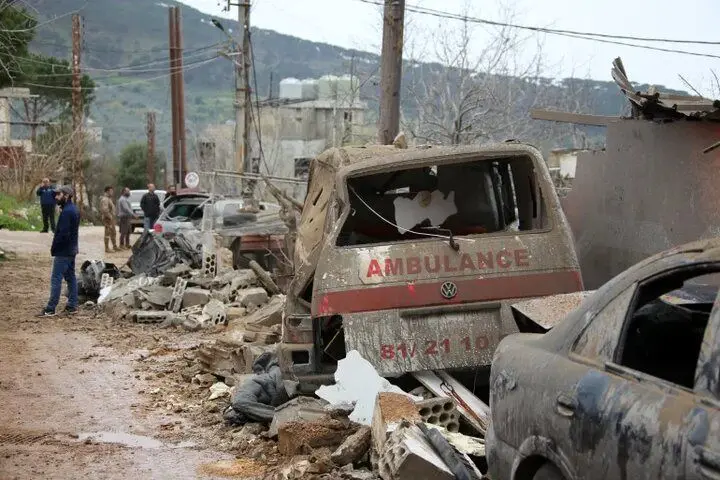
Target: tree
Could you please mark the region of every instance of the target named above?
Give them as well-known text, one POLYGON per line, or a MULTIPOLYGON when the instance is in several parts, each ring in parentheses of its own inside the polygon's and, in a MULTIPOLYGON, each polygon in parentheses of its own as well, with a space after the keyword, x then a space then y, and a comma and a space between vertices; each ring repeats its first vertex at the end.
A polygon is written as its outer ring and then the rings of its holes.
MULTIPOLYGON (((19 82, 19 86, 27 86, 31 93, 39 97, 23 100, 23 106, 21 110, 13 108, 14 112, 24 121, 30 123, 31 139, 35 141, 38 126, 42 123, 60 120, 64 121, 72 116, 72 69, 68 61, 37 54, 30 54, 20 62, 24 73, 24 80, 19 82)), ((87 75, 82 75, 81 80, 81 95, 84 114, 88 115, 90 107, 95 98, 94 94, 95 82, 87 75)))
MULTIPOLYGON (((146 187, 147 183, 147 171, 146 167, 147 155, 147 148, 146 144, 140 143, 134 143, 126 146, 122 151, 119 158, 120 162, 118 176, 118 183, 117 187, 121 188, 128 187, 132 189, 142 189, 146 187)), ((165 175, 165 164, 164 155, 156 153, 155 160, 155 174, 156 182, 161 182, 165 175)))
POLYGON ((34 35, 34 30, 37 23, 34 17, 25 10, 14 5, 8 5, 4 2, 0 2, 0 88, 16 86, 16 83, 24 78, 22 66, 22 59, 28 56, 28 46, 34 35))

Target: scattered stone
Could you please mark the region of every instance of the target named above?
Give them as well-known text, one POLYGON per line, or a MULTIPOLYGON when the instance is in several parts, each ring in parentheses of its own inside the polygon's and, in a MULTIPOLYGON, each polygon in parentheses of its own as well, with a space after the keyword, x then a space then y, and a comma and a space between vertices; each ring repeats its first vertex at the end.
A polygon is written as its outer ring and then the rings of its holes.
POLYGON ((278 451, 286 455, 293 455, 301 453, 308 448, 312 449, 322 447, 328 447, 337 448, 348 436, 354 434, 358 427, 348 422, 343 422, 337 419, 323 418, 310 422, 290 422, 279 427, 278 430, 278 451))
POLYGON ((356 462, 366 454, 370 447, 371 441, 371 428, 363 425, 357 432, 346 438, 344 442, 333 452, 330 458, 336 465, 341 466, 356 462))
POLYGON ((200 473, 210 476, 237 477, 246 478, 264 475, 267 469, 266 466, 254 460, 241 458, 234 460, 224 460, 209 464, 201 465, 198 469, 200 473))
POLYGON ((268 303, 247 317, 244 322, 248 325, 260 325, 268 327, 281 324, 283 312, 285 304, 285 295, 276 295, 271 298, 268 303))
POLYGON ((173 292, 173 288, 157 285, 154 285, 140 289, 138 293, 145 298, 148 303, 152 304, 153 308, 164 307, 170 303, 173 292))
POLYGON ((268 435, 271 439, 277 437, 279 427, 290 422, 297 421, 313 421, 327 416, 327 412, 325 409, 328 403, 323 400, 310 397, 297 397, 282 405, 276 407, 274 416, 269 428, 268 435))
POLYGON ((233 348, 215 344, 206 344, 199 348, 197 354, 197 360, 200 367, 204 372, 209 372, 221 377, 228 377, 234 374, 240 374, 245 372, 245 359, 244 354, 241 348, 233 348))
POLYGON ((258 287, 254 287, 241 290, 237 293, 235 300, 243 306, 247 307, 251 305, 259 306, 265 304, 268 300, 268 294, 266 290, 262 288, 258 287))
POLYGON ((200 385, 204 387, 209 387, 213 384, 217 382, 217 378, 214 375, 206 373, 207 374, 199 374, 192 378, 192 383, 200 385))
POLYGON ((231 388, 223 382, 218 382, 211 385, 210 390, 211 394, 210 395, 209 400, 215 400, 215 399, 227 396, 229 397, 231 388))
POLYGON ((209 292, 200 288, 192 287, 186 289, 183 295, 182 308, 185 308, 196 305, 203 305, 207 304, 210 300, 210 292, 209 292))

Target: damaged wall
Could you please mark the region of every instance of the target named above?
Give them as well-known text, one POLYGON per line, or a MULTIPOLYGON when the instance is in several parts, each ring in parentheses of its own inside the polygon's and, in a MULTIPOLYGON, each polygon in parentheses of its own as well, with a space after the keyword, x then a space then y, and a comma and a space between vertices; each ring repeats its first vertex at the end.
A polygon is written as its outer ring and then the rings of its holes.
POLYGON ((608 125, 606 152, 583 152, 578 158, 576 176, 572 191, 562 203, 572 229, 586 289, 594 289, 635 263, 653 254, 693 240, 720 236, 720 149, 704 155, 702 150, 720 139, 720 126, 705 122, 679 122, 660 124, 642 120, 625 120, 608 125))

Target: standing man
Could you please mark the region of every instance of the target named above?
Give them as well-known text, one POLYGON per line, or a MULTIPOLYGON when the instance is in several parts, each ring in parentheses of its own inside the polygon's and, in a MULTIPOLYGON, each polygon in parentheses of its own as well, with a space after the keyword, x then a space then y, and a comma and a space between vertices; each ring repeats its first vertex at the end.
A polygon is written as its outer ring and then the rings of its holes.
POLYGON ((48 178, 44 178, 42 181, 42 185, 38 188, 36 193, 40 200, 43 223, 43 228, 42 233, 48 233, 48 226, 54 233, 55 229, 55 209, 57 204, 55 198, 55 189, 52 187, 48 178))
POLYGON ((145 231, 152 230, 160 214, 161 207, 160 206, 160 200, 155 191, 155 184, 147 184, 148 191, 141 199, 140 205, 144 215, 144 227, 145 231))
POLYGON ((100 202, 100 209, 105 230, 104 235, 104 240, 105 252, 108 253, 121 251, 117 248, 116 239, 116 210, 113 201, 114 190, 112 186, 106 186, 104 190, 105 193, 100 202), (109 243, 112 242, 113 250, 109 250, 109 243))
POLYGON ((64 312, 69 315, 77 313, 78 309, 78 289, 75 271, 75 259, 78 252, 78 241, 80 218, 79 211, 72 201, 73 189, 69 186, 62 186, 56 192, 55 198, 57 203, 60 207, 61 211, 54 234, 51 250, 51 254, 54 258, 51 279, 51 288, 49 301, 38 317, 47 317, 54 316, 60 297, 63 277, 68 285, 68 300, 64 312))
POLYGON ((120 249, 129 249, 130 235, 132 227, 130 222, 131 218, 137 218, 132 209, 131 203, 129 199, 130 195, 130 189, 126 187, 123 189, 117 205, 120 234, 120 249))

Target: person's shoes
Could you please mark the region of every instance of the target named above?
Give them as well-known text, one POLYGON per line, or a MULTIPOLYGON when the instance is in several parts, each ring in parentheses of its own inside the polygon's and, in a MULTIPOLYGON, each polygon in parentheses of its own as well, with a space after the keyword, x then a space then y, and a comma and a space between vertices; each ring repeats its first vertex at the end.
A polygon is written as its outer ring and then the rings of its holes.
POLYGON ((114 247, 113 250, 113 252, 121 252, 122 250, 122 248, 114 247))
POLYGON ((107 248, 105 248, 105 253, 112 253, 113 251, 111 249, 107 248))
POLYGON ((65 307, 64 311, 63 309, 63 314, 66 316, 71 316, 77 314, 79 311, 80 310, 76 307, 65 307))
POLYGON ((48 309, 43 309, 40 313, 35 316, 39 318, 46 317, 52 317, 56 316, 56 315, 55 311, 47 310, 48 309))

